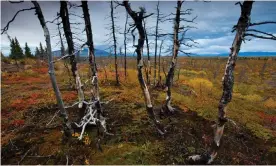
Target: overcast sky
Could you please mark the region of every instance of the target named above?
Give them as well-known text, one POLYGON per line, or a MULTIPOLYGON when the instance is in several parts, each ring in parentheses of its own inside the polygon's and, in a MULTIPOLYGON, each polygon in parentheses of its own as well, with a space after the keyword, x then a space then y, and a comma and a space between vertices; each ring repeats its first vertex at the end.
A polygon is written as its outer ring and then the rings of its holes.
MULTIPOLYGON (((195 48, 182 48, 186 51, 199 54, 215 54, 228 52, 234 37, 234 33, 231 33, 232 26, 236 24, 240 14, 240 7, 233 2, 194 2, 188 1, 183 3, 182 10, 193 8, 193 14, 189 18, 198 16, 193 25, 198 28, 188 31, 187 35, 195 39, 200 44, 195 48)), ((45 44, 43 32, 38 20, 33 11, 26 11, 21 13, 16 17, 15 21, 11 23, 8 33, 11 37, 16 37, 23 48, 26 41, 33 51, 40 41, 44 46, 45 44)), ((107 48, 109 44, 106 40, 108 39, 109 30, 107 28, 110 23, 110 2, 88 1, 89 6, 93 33, 94 41, 96 48, 101 49, 107 48)), ((266 21, 276 21, 276 1, 271 2, 254 2, 251 17, 251 22, 266 21)), ((241 52, 253 52, 257 51, 272 52, 276 52, 276 41, 253 39, 242 45, 241 52)), ((1 30, 18 10, 24 8, 28 8, 32 6, 31 2, 26 2, 18 4, 10 4, 9 2, 1 1, 1 30)), ((39 1, 46 20, 50 21, 55 18, 60 6, 59 2, 43 2, 39 1)), ((131 2, 131 5, 135 11, 141 6, 146 8, 147 13, 154 13, 156 10, 157 1, 142 1, 138 2, 131 2)), ((122 29, 117 31, 123 32, 124 25, 126 17, 126 13, 124 8, 120 6, 115 9, 116 15, 116 25, 122 29)), ((175 12, 176 1, 160 1, 160 11, 165 15, 175 12)), ((48 24, 52 38, 52 49, 57 51, 60 47, 57 43, 59 37, 54 37, 57 33, 57 26, 53 24, 48 24)), ((9 43, 7 35, 1 35, 1 49, 4 54, 8 55, 9 51, 9 43)), ((160 23, 160 29, 162 29, 162 33, 171 33, 173 30, 173 24, 168 22, 166 23, 160 23)), ((262 25, 257 29, 276 34, 276 25, 262 25)), ((156 20, 156 14, 146 20, 148 27, 154 27, 156 20)), ((82 11, 80 7, 76 9, 70 9, 69 12, 82 16, 82 11)), ((84 22, 80 17, 70 16, 70 22, 84 22)), ((117 34, 119 47, 123 45, 123 35, 117 34)), ((81 32, 84 25, 71 25, 81 30, 73 29, 75 33, 81 32)), ((133 52, 132 41, 128 41, 128 52, 133 52)), ((152 53, 154 49, 154 42, 153 37, 150 37, 151 49, 152 53)), ((165 42, 166 46, 171 45, 170 39, 166 37, 165 42)), ((79 38, 85 38, 85 33, 75 35, 79 38)), ((153 32, 154 28, 147 30, 153 32)), ((81 43, 83 42, 75 40, 75 42, 81 43)), ((132 23, 131 18, 128 23, 132 23)), ((78 4, 81 2, 73 2, 78 4)))

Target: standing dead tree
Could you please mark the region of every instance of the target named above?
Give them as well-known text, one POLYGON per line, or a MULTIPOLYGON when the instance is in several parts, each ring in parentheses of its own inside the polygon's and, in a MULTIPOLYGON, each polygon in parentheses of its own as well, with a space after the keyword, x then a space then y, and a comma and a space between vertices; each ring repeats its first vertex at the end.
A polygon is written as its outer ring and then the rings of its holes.
POLYGON ((147 54, 147 64, 145 69, 146 77, 147 84, 150 85, 151 68, 150 59, 149 45, 147 32, 146 29, 146 22, 147 21, 143 20, 144 25, 145 37, 146 42, 147 54))
POLYGON ((251 23, 251 13, 253 1, 247 0, 242 3, 238 2, 241 8, 241 14, 238 21, 237 25, 234 26, 232 32, 236 31, 235 37, 231 47, 229 57, 225 68, 225 72, 222 80, 223 84, 223 91, 218 107, 218 120, 214 128, 214 137, 212 145, 207 153, 200 155, 196 155, 188 157, 193 161, 200 162, 210 164, 214 160, 217 155, 219 149, 221 145, 221 139, 223 134, 224 128, 225 123, 229 121, 235 123, 230 119, 226 117, 226 109, 229 102, 231 102, 234 82, 234 71, 236 63, 237 57, 239 53, 241 47, 242 41, 249 40, 244 38, 247 36, 254 37, 264 39, 269 39, 274 40, 276 39, 274 35, 266 32, 258 31, 252 29, 248 29, 249 27, 254 26, 265 24, 276 24, 276 22, 270 21, 263 22, 257 23, 251 23), (260 33, 258 34, 253 34, 252 32, 260 33))
POLYGON ((128 1, 123 1, 123 3, 119 3, 117 2, 118 5, 124 6, 126 10, 134 22, 134 24, 130 26, 133 37, 133 41, 135 42, 135 37, 133 33, 137 28, 139 35, 139 37, 137 45, 133 44, 136 49, 135 51, 137 55, 137 63, 138 79, 141 89, 143 92, 144 97, 148 114, 150 118, 154 123, 159 133, 163 135, 165 132, 164 128, 163 128, 158 120, 157 120, 153 110, 153 106, 151 100, 150 94, 147 86, 144 80, 142 68, 143 68, 143 61, 142 50, 144 45, 145 37, 145 33, 143 25, 143 20, 148 17, 149 17, 154 14, 144 15, 145 13, 145 9, 141 7, 139 12, 133 11, 128 1))
POLYGON ((110 2, 110 6, 111 12, 110 10, 111 24, 112 33, 113 41, 113 47, 115 59, 115 73, 116 81, 116 85, 119 85, 119 80, 118 69, 117 54, 117 45, 116 34, 115 29, 114 16, 114 12, 113 1, 111 0, 110 2))
POLYGON ((80 77, 78 71, 76 58, 75 53, 76 55, 74 48, 73 37, 70 24, 69 18, 69 14, 66 1, 60 1, 60 16, 62 20, 63 28, 66 39, 68 46, 68 54, 70 55, 71 71, 75 80, 76 84, 76 88, 78 92, 79 104, 79 108, 83 108, 84 95, 83 88, 80 77))
POLYGON ((156 83, 156 79, 157 65, 157 46, 158 36, 159 20, 159 14, 160 16, 159 7, 159 1, 158 1, 156 9, 157 11, 156 25, 155 30, 155 47, 154 62, 154 83, 153 83, 155 87, 156 83))
MULTIPOLYGON (((61 56, 62 57, 66 55, 65 50, 65 49, 62 36, 60 29, 60 24, 62 23, 58 21, 58 20, 57 18, 57 23, 56 23, 58 27, 58 35, 60 40, 61 56)), ((66 68, 68 75, 69 79, 68 84, 69 82, 69 87, 70 85, 72 89, 74 86, 73 80, 72 80, 69 67, 68 64, 67 59, 64 59, 64 67, 66 68)), ((59 13, 57 13, 58 19, 59 17, 59 13)))
POLYGON ((161 55, 163 47, 163 44, 164 40, 161 40, 161 43, 159 49, 158 65, 158 77, 157 86, 161 87, 162 85, 161 70, 161 55))
MULTIPOLYGON (((104 134, 109 134, 107 131, 106 127, 106 123, 105 119, 103 115, 102 104, 104 104, 100 102, 99 86, 98 81, 97 68, 95 56, 94 50, 95 52, 94 46, 92 28, 90 20, 90 16, 87 1, 82 1, 80 7, 82 7, 83 13, 83 18, 85 22, 85 27, 87 42, 86 40, 85 45, 87 45, 89 49, 89 59, 90 69, 92 74, 90 80, 91 78, 91 83, 92 87, 91 94, 92 94, 89 102, 83 101, 86 106, 85 110, 85 114, 79 123, 75 123, 77 127, 82 127, 82 131, 79 137, 80 141, 83 137, 83 136, 85 129, 87 125, 96 125, 98 129, 98 135, 99 133, 100 127, 102 127, 104 134)), ((97 140, 97 147, 99 147, 100 139, 99 137, 97 140)))
MULTIPOLYGON (((35 10, 35 14, 36 14, 38 18, 44 33, 46 44, 47 53, 48 57, 49 71, 50 78, 52 85, 56 98, 59 110, 59 115, 63 120, 63 129, 66 136, 69 137, 71 136, 72 130, 71 123, 68 118, 68 114, 65 108, 60 91, 56 80, 54 68, 54 61, 52 55, 51 43, 50 34, 48 28, 46 24, 45 19, 39 4, 37 1, 31 1, 34 6, 28 9, 23 9, 18 11, 14 16, 11 21, 9 21, 7 25, 4 28, 1 33, 2 34, 6 31, 8 30, 10 23, 14 21, 16 17, 20 12, 28 10, 35 10)), ((18 2, 21 3, 21 2, 22 1, 18 2)))
POLYGON ((127 51, 126 53, 127 49, 127 42, 126 44, 127 40, 127 36, 126 38, 127 34, 127 26, 128 18, 128 14, 126 11, 126 18, 124 30, 124 70, 125 80, 127 76, 127 58, 126 60, 127 56, 127 51))
POLYGON ((189 56, 189 53, 186 52, 181 50, 181 46, 189 47, 193 47, 196 43, 193 39, 189 38, 186 37, 186 35, 187 31, 194 27, 188 26, 181 26, 180 24, 181 22, 190 23, 194 23, 195 17, 191 20, 185 19, 187 18, 182 18, 182 16, 191 15, 191 13, 192 9, 188 9, 184 11, 181 10, 182 5, 184 1, 180 0, 177 1, 176 13, 171 15, 175 15, 175 18, 168 18, 163 21, 169 20, 167 21, 174 21, 174 33, 172 34, 165 34, 173 36, 173 53, 171 62, 169 70, 166 79, 166 84, 165 82, 167 96, 166 97, 166 101, 162 108, 162 112, 169 113, 173 113, 174 109, 171 105, 171 90, 176 64, 179 51, 180 52, 184 53, 184 54, 189 56), (181 35, 181 37, 178 36, 181 35))

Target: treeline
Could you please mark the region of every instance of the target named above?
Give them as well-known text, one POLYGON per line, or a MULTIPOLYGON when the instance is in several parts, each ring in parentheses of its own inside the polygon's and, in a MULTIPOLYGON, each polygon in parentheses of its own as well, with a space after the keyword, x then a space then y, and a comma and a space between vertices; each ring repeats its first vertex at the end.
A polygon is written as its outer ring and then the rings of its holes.
POLYGON ((32 54, 31 50, 26 41, 24 48, 24 52, 20 45, 16 37, 11 39, 10 40, 10 51, 9 58, 14 59, 32 58, 42 59, 46 59, 47 57, 47 52, 45 47, 44 49, 41 43, 40 43, 39 47, 36 47, 35 54, 32 54))

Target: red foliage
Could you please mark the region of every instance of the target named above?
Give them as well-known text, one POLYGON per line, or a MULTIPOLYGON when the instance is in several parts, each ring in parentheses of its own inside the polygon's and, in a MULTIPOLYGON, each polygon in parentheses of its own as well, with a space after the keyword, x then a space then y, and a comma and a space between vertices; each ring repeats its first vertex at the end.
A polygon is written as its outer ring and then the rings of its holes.
POLYGON ((14 109, 19 111, 22 110, 26 109, 27 107, 26 101, 22 99, 15 99, 17 100, 13 100, 11 103, 11 107, 14 109))
POLYGON ((276 116, 274 115, 268 115, 263 112, 258 112, 258 116, 262 118, 262 120, 263 118, 265 122, 267 122, 276 123, 276 116))
POLYGON ((7 78, 3 79, 3 83, 5 84, 26 83, 32 84, 35 83, 45 83, 50 81, 44 78, 32 77, 9 77, 11 78, 7 78))
POLYGON ((35 68, 32 70, 40 74, 44 74, 48 73, 48 68, 44 67, 45 68, 35 68))
POLYGON ((66 92, 62 93, 63 100, 68 101, 76 100, 77 96, 77 93, 75 92, 66 92))
POLYGON ((12 125, 16 127, 23 126, 25 123, 25 121, 21 119, 15 119, 17 120, 13 120, 11 124, 12 125))

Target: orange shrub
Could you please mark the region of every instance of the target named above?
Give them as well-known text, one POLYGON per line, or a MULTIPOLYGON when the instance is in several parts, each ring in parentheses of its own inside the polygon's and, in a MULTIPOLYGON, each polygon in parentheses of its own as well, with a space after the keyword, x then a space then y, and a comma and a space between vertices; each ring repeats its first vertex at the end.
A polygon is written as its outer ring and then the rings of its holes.
POLYGON ((40 74, 44 74, 48 73, 48 68, 44 67, 45 68, 35 68, 32 70, 40 74))
POLYGON ((27 108, 26 100, 20 99, 16 99, 11 102, 11 107, 16 110, 21 111, 19 110, 23 110, 27 108))
POLYGON ((66 92, 62 93, 63 100, 68 101, 76 100, 77 98, 77 93, 75 92, 66 92))

